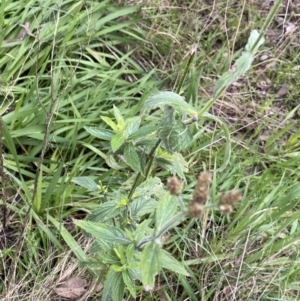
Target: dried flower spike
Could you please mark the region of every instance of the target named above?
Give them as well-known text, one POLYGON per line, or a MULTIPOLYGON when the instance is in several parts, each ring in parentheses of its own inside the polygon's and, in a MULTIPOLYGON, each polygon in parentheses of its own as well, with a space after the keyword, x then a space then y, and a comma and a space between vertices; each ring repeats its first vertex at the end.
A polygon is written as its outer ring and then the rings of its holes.
POLYGON ((243 196, 242 197, 242 193, 238 190, 233 190, 231 191, 226 193, 222 193, 218 195, 219 199, 220 199, 219 203, 219 207, 222 213, 225 214, 231 213, 233 210, 233 205, 241 201, 243 196))
POLYGON ((167 183, 167 187, 171 195, 179 195, 181 191, 183 185, 183 181, 179 180, 176 176, 172 176, 174 177, 168 178, 167 183))
POLYGON ((188 211, 190 216, 194 218, 200 218, 204 210, 204 204, 206 203, 210 196, 210 191, 209 186, 212 181, 212 172, 208 171, 204 171, 199 175, 192 200, 190 201, 188 211))
POLYGON ((192 202, 195 203, 201 204, 205 204, 209 198, 210 196, 210 191, 209 186, 212 181, 212 172, 208 171, 204 171, 199 175, 198 180, 196 185, 192 202))
POLYGON ((225 205, 219 205, 219 208, 222 214, 229 214, 233 212, 233 206, 228 204, 223 204, 225 205))
POLYGON ((190 217, 195 218, 200 218, 202 214, 204 211, 204 205, 196 203, 192 203, 192 201, 189 205, 189 209, 188 212, 190 217))

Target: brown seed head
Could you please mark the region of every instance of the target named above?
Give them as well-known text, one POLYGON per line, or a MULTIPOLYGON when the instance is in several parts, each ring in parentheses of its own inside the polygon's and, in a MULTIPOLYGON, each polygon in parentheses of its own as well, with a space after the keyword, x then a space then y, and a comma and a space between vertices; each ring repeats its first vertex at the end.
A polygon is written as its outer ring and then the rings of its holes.
POLYGON ((232 190, 232 191, 225 193, 220 193, 218 196, 220 201, 219 202, 219 207, 222 213, 224 214, 228 214, 232 212, 233 210, 233 205, 242 200, 242 193, 238 190, 232 190))
POLYGON ((202 214, 204 211, 204 205, 197 203, 191 201, 189 205, 189 216, 193 218, 200 218, 202 214))
POLYGON ((198 182, 208 185, 212 182, 212 179, 213 175, 211 171, 205 171, 201 173, 200 174, 198 178, 198 182))
POLYGON ((222 214, 229 214, 233 212, 233 206, 228 204, 222 204, 224 205, 219 205, 219 208, 222 214))
POLYGON ((209 199, 210 195, 210 191, 209 186, 212 181, 212 172, 208 171, 204 171, 199 175, 195 189, 193 198, 192 202, 195 203, 201 204, 205 204, 208 199, 209 199))
POLYGON ((220 204, 228 204, 233 205, 237 203, 242 200, 242 193, 238 190, 233 190, 226 193, 221 193, 219 194, 220 204))
POLYGON ((167 183, 167 187, 171 195, 179 195, 181 191, 183 185, 183 181, 179 180, 176 176, 172 176, 174 177, 168 178, 167 183))

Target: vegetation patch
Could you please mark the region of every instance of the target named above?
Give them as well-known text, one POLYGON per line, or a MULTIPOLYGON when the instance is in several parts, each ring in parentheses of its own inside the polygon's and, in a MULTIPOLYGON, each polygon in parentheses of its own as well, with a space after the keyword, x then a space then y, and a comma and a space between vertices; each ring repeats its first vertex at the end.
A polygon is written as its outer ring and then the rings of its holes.
POLYGON ((0 207, 0 297, 5 300, 299 300, 299 257, 299 103, 299 1, 204 1, 148 0, 142 4, 137 1, 8 1, 1 3, 0 16, 0 207))

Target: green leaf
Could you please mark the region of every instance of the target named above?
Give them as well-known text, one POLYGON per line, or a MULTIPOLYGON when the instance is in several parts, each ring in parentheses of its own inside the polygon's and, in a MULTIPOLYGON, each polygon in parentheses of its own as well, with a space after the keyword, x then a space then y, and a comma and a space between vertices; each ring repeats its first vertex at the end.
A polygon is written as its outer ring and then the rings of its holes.
POLYGON ((139 268, 134 268, 136 269, 129 269, 128 272, 130 274, 131 278, 135 280, 136 279, 140 281, 141 283, 141 273, 139 268))
POLYGON ((136 289, 135 289, 136 287, 133 280, 130 275, 130 274, 126 272, 122 272, 122 275, 124 283, 126 287, 130 292, 130 293, 134 299, 135 297, 136 299, 136 289))
POLYGON ((135 141, 135 145, 138 146, 143 149, 146 150, 150 151, 153 147, 157 144, 158 138, 153 138, 148 136, 148 137, 143 138, 145 139, 139 138, 139 139, 135 141))
POLYGON ((163 188, 164 186, 160 178, 156 177, 152 177, 154 178, 149 178, 137 187, 137 188, 134 194, 133 193, 133 198, 136 198, 144 196, 150 196, 154 195, 159 197, 164 195, 165 191, 163 188))
POLYGON ((146 291, 152 291, 154 288, 155 276, 160 272, 162 268, 161 261, 161 249, 159 245, 153 241, 153 242, 150 243, 146 245, 142 252, 141 257, 140 268, 141 270, 142 282, 146 291))
POLYGON ((80 186, 85 188, 91 191, 99 191, 99 187, 98 186, 91 178, 87 177, 75 177, 77 178, 73 178, 72 181, 73 182, 80 186))
POLYGON ((120 214, 124 211, 124 208, 119 208, 117 207, 118 203, 118 199, 115 199, 112 201, 105 202, 102 204, 89 215, 88 218, 89 221, 98 222, 105 222, 110 219, 120 214))
POLYGON ((57 216, 56 218, 53 217, 49 214, 47 214, 47 220, 49 220, 56 228, 57 229, 64 240, 73 253, 74 253, 78 260, 82 261, 86 261, 87 260, 87 256, 80 246, 69 232, 62 224, 61 222, 57 220, 57 216))
POLYGON ((43 177, 42 176, 43 172, 42 167, 41 169, 37 176, 37 183, 36 192, 34 197, 33 206, 34 211, 39 215, 41 213, 42 203, 42 181, 43 177))
MULTIPOLYGON (((109 248, 111 249, 105 249, 105 251, 100 253, 99 251, 99 257, 101 258, 102 262, 106 264, 107 265, 113 266, 114 265, 115 267, 120 266, 121 262, 120 263, 120 258, 118 257, 116 253, 113 249, 114 248, 109 248)), ((118 268, 113 269, 116 271, 117 269, 118 268)))
POLYGON ((171 254, 164 250, 161 250, 162 267, 166 269, 170 270, 176 273, 186 276, 190 276, 190 275, 181 263, 174 258, 171 254))
POLYGON ((149 197, 140 197, 131 201, 129 205, 130 215, 134 220, 138 220, 143 216, 146 214, 152 213, 156 208, 157 206, 157 201, 156 201, 153 199, 149 199, 149 197))
POLYGON ((98 240, 100 241, 102 240, 111 243, 120 244, 124 244, 126 245, 131 243, 130 239, 127 236, 125 232, 118 228, 106 224, 80 220, 75 224, 93 236, 98 240))
POLYGON ((108 273, 106 279, 104 283, 104 287, 103 292, 102 301, 112 301, 110 300, 117 301, 122 301, 123 299, 125 288, 125 284, 123 280, 122 273, 123 272, 117 272, 111 269, 108 273))
POLYGON ((125 138, 120 134, 116 134, 116 135, 112 137, 111 143, 112 151, 115 152, 122 146, 125 141, 125 138))
POLYGON ((141 117, 137 116, 138 117, 129 118, 131 119, 126 120, 126 122, 125 126, 124 131, 127 137, 133 134, 138 131, 141 121, 141 117))
POLYGON ((94 136, 103 140, 105 140, 110 141, 114 135, 115 134, 114 132, 110 130, 97 128, 93 127, 84 127, 85 130, 90 134, 94 136))
POLYGON ((57 189, 57 185, 60 180, 61 182, 61 174, 64 164, 63 160, 59 165, 57 169, 53 175, 45 193, 43 196, 43 201, 42 199, 43 205, 43 209, 45 209, 52 195, 55 195, 57 189))
POLYGON ((262 37, 257 43, 258 38, 259 40, 259 34, 257 30, 252 30, 249 38, 247 43, 245 47, 245 50, 254 54, 258 51, 258 49, 265 41, 266 40, 262 37))
POLYGON ((146 236, 145 235, 146 231, 149 229, 149 225, 151 221, 151 219, 147 219, 145 220, 136 227, 134 234, 134 240, 137 241, 141 240, 141 239, 146 236))
POLYGON ((118 164, 115 159, 113 155, 112 154, 108 154, 107 156, 106 154, 105 160, 106 164, 111 168, 115 170, 119 170, 124 168, 124 166, 118 164))
POLYGON ((214 90, 214 95, 215 97, 219 95, 232 83, 240 77, 244 75, 250 68, 253 61, 255 55, 259 47, 265 42, 263 37, 257 44, 256 42, 259 37, 259 33, 255 30, 253 30, 248 40, 245 50, 242 54, 236 61, 233 67, 228 71, 223 74, 217 83, 214 90), (250 49, 254 46, 255 45, 254 49, 250 49))
POLYGON ((120 132, 118 127, 116 123, 113 121, 112 120, 112 119, 106 116, 101 116, 101 118, 106 124, 110 126, 115 133, 119 133, 120 132))
MULTIPOLYGON (((138 267, 137 262, 134 258, 134 256, 136 253, 135 245, 133 244, 127 246, 125 251, 126 253, 125 261, 127 261, 131 267, 134 266, 134 268, 138 267)), ((133 238, 133 234, 131 231, 131 235, 133 238)), ((127 268, 129 269, 129 265, 127 268)), ((130 231, 129 229, 128 231, 130 231)))
POLYGON ((141 171, 141 165, 139 159, 139 157, 132 143, 128 143, 125 148, 124 153, 124 157, 127 163, 134 171, 139 172, 141 171))
POLYGON ((197 113, 196 109, 185 101, 184 98, 176 93, 168 91, 162 91, 149 97, 145 103, 143 111, 143 113, 147 113, 152 110, 158 107, 163 107, 167 105, 179 110, 183 110, 187 111, 190 115, 197 115, 197 113))
POLYGON ((143 151, 137 151, 137 152, 139 159, 140 166, 141 170, 140 171, 143 176, 145 176, 146 169, 147 157, 146 153, 143 151))
POLYGON ((12 130, 11 132, 11 136, 14 138, 18 137, 27 136, 32 137, 38 139, 39 136, 34 134, 38 134, 43 133, 44 127, 44 125, 43 124, 39 124, 41 125, 29 126, 26 128, 21 128, 16 130, 12 130))
POLYGON ((143 138, 148 135, 154 133, 158 130, 158 126, 146 126, 142 127, 135 132, 132 133, 129 137, 130 139, 134 139, 143 138))
POLYGON ((160 149, 156 157, 157 164, 167 170, 172 174, 174 174, 178 175, 181 179, 185 179, 185 173, 188 172, 188 164, 180 153, 178 153, 170 154, 161 150, 160 149))
POLYGON ((121 127, 120 129, 123 129, 124 124, 124 120, 122 115, 119 109, 114 105, 113 104, 113 109, 115 118, 118 124, 118 126, 122 126, 121 127))
POLYGON ((165 193, 164 197, 159 200, 155 216, 155 223, 156 231, 159 231, 163 224, 167 223, 175 214, 177 210, 177 207, 178 203, 176 198, 169 193, 165 193))
POLYGON ((182 121, 178 120, 173 124, 163 124, 162 127, 159 132, 159 136, 162 140, 165 147, 168 152, 171 153, 178 152, 190 146, 193 141, 193 137, 188 128, 182 121))

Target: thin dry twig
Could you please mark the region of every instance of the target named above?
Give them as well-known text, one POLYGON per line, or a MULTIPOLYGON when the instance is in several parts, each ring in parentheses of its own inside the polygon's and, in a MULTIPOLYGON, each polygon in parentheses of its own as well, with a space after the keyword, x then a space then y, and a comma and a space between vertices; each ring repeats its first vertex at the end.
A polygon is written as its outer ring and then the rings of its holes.
POLYGON ((2 45, 5 45, 24 40, 24 39, 26 36, 27 35, 34 37, 35 37, 31 32, 29 28, 30 26, 30 22, 27 22, 23 25, 19 25, 23 28, 22 29, 16 38, 3 40, 2 45))

